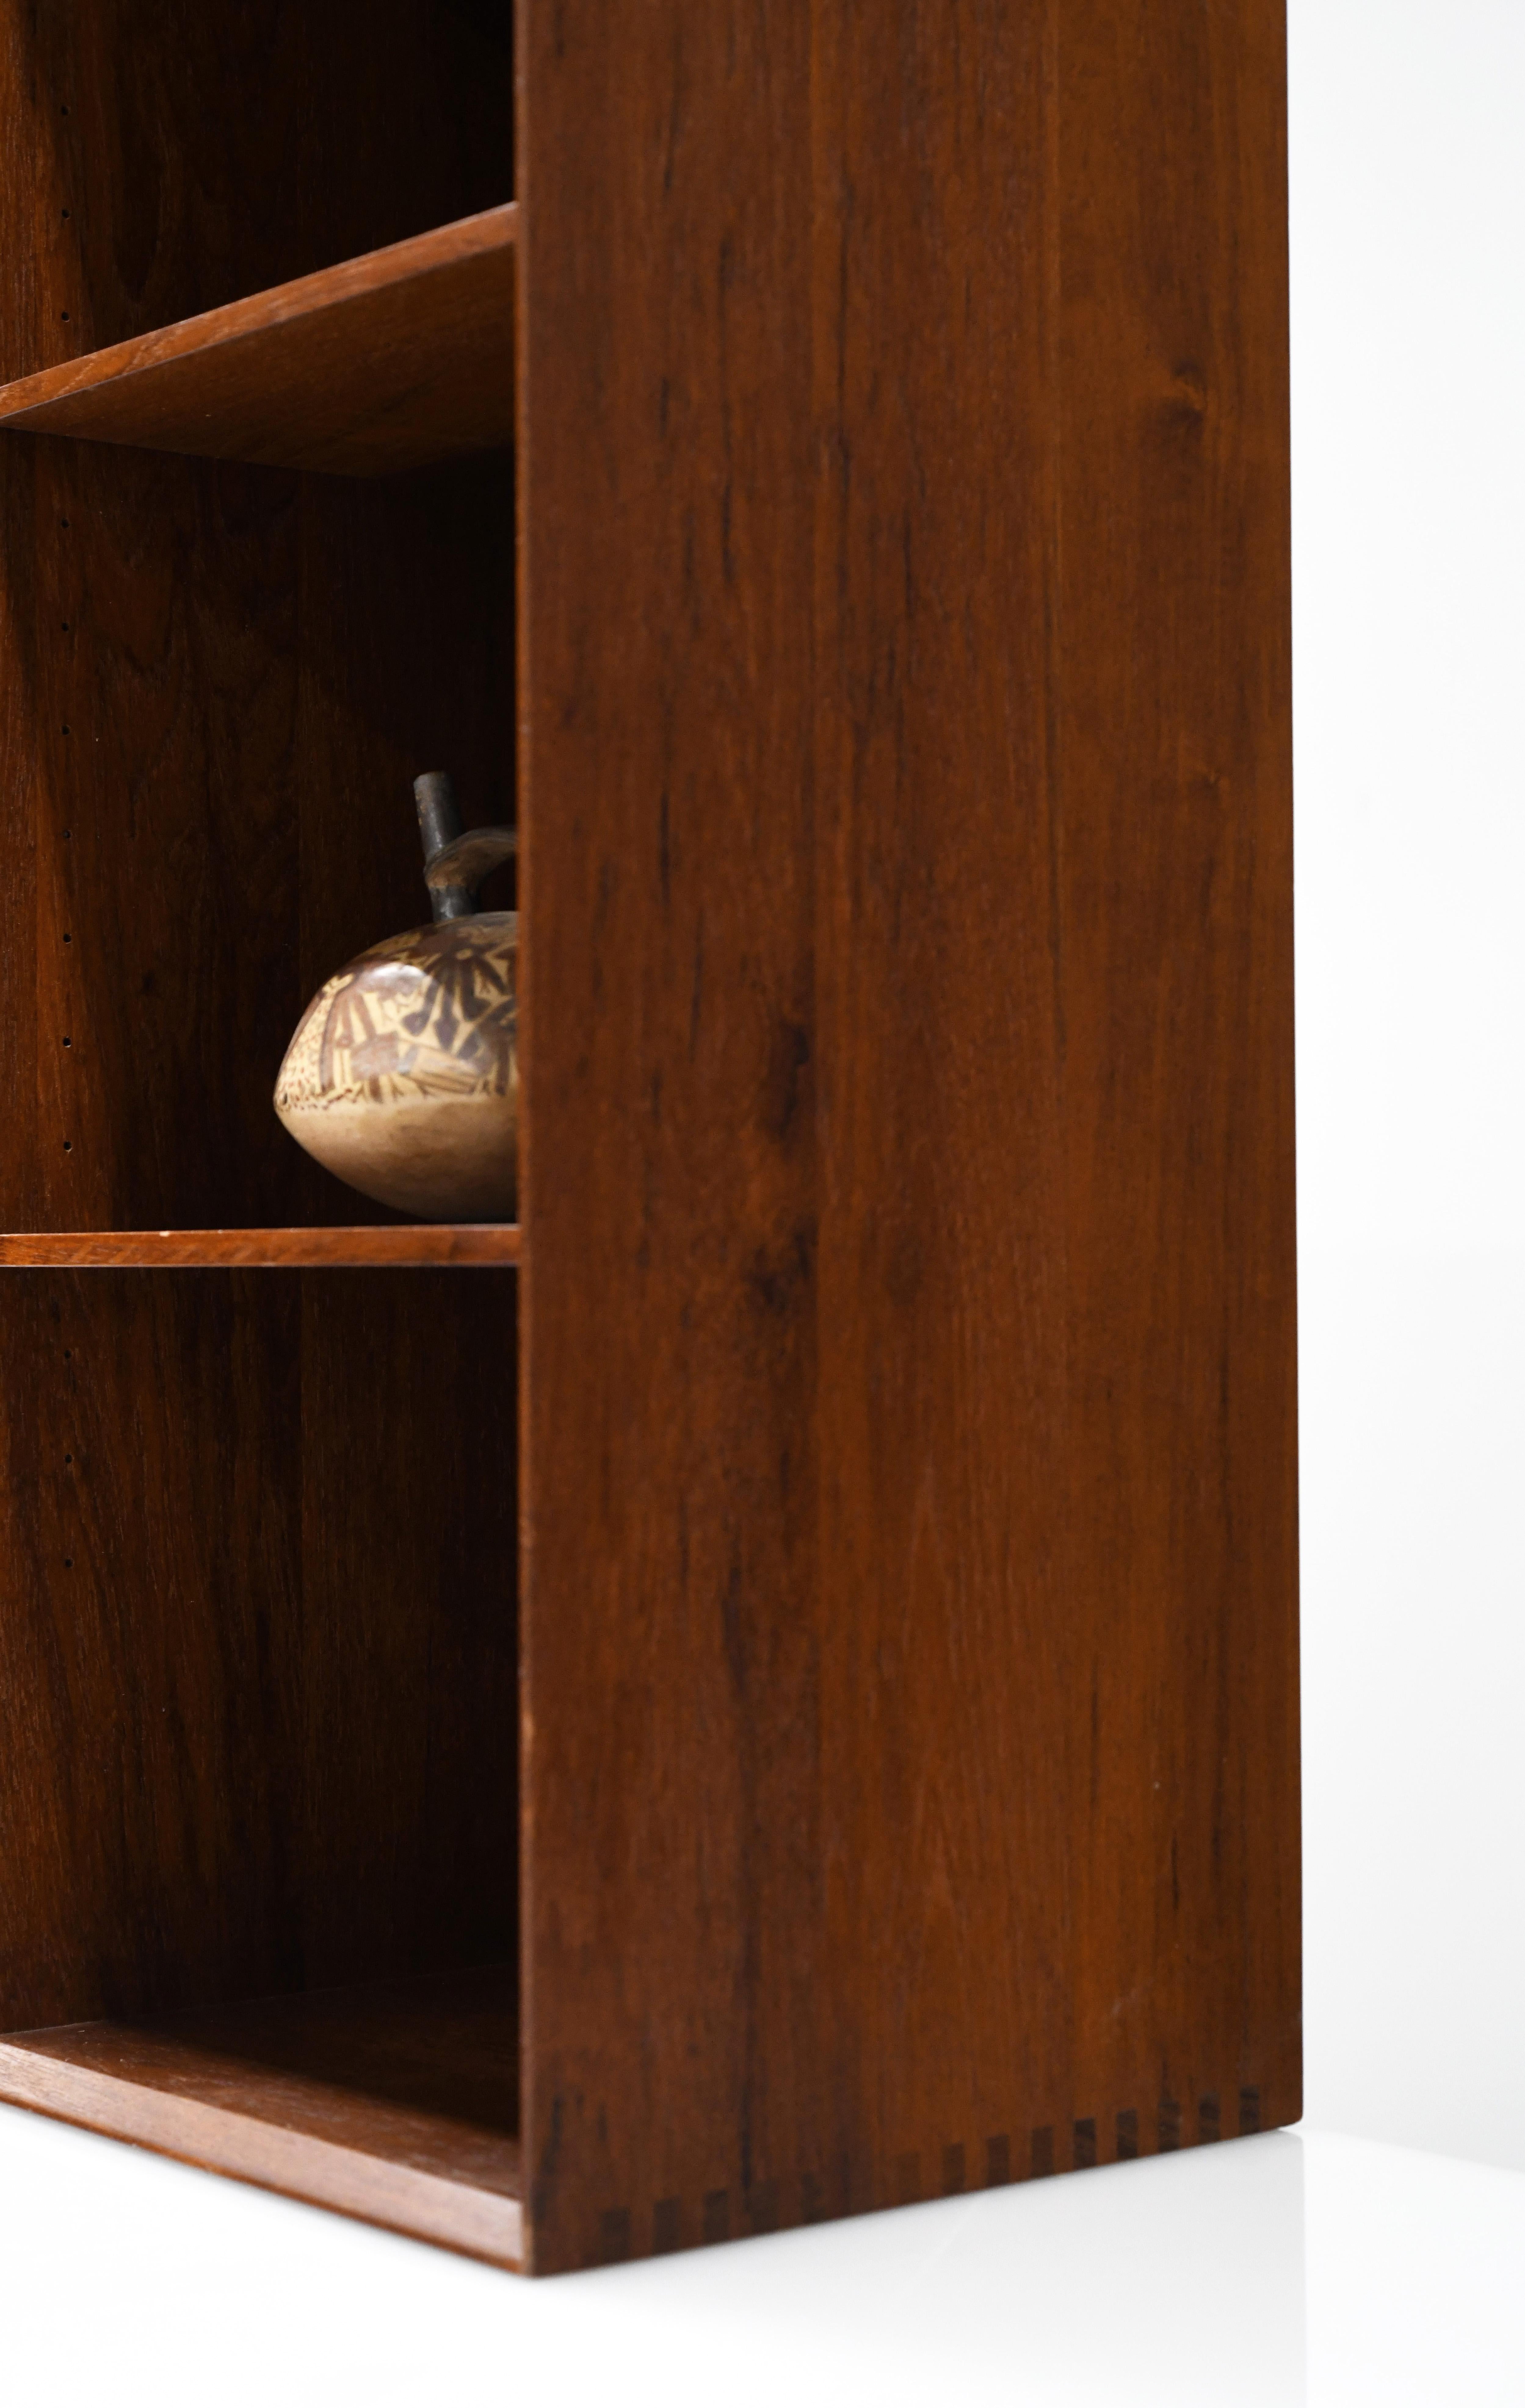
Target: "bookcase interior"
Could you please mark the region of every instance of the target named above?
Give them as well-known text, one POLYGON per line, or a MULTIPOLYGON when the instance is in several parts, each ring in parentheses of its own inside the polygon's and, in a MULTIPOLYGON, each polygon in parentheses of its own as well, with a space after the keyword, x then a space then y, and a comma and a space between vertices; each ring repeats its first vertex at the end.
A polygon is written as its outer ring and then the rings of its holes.
MULTIPOLYGON (((515 2255, 501 2204, 516 2185, 516 1234, 422 1233, 331 1180, 278 1126, 269 1097, 283 1048, 310 993, 364 946, 428 919, 410 786, 421 768, 451 769, 470 824, 514 819, 514 482, 500 399, 406 474, 351 476, 281 466, 279 415, 305 377, 355 389, 354 324, 339 315, 295 380, 268 344, 227 354, 252 458, 194 457, 140 408, 127 440, 0 434, 0 639, 9 696, 0 801, 0 1056, 10 1116, 1 1190, 1 1279, 0 1686, 10 1702, 0 1819, 13 1836, 0 1988, 0 2094, 501 2258, 515 2255), (154 1232, 232 1234, 223 1246, 154 1253, 154 1232)), ((0 8, 5 208, 36 253, 0 308, 0 378, 10 384, 500 207, 513 198, 509 9, 411 0, 297 8, 103 0, 41 9, 0 8)))

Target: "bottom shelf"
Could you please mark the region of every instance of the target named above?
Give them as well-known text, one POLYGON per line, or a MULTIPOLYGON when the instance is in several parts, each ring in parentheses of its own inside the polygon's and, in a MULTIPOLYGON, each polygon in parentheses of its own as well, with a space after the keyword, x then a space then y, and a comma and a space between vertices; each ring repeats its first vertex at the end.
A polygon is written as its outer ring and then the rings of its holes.
POLYGON ((0 2099, 512 2269, 522 2260, 516 1991, 512 1971, 496 1969, 243 2002, 129 2023, 97 2021, 0 2037, 0 2099))

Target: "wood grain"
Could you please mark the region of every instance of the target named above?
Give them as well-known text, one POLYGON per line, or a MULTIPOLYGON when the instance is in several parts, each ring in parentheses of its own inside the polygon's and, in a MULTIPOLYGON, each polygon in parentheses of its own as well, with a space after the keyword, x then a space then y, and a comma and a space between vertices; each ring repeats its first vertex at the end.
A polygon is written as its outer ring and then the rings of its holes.
POLYGON ((444 1268, 399 1277, 390 1271, 301 1274, 301 1519, 304 1700, 301 1849, 293 1871, 304 1902, 303 1981, 325 1985, 513 1958, 517 1945, 518 1740, 516 1278, 466 1281, 444 1268))
POLYGON ((507 205, 0 387, 0 427, 361 477, 402 471, 509 443, 512 426, 514 205, 507 205))
POLYGON ((163 2012, 238 1996, 395 1977, 511 1956, 515 1946, 514 1279, 462 1283, 453 1269, 304 1271, 285 1280, 245 1269, 15 1269, 0 1282, 0 1693, 6 1699, 6 1747, 0 1751, 0 2029, 163 2012))
POLYGON ((0 10, 0 79, 6 123, 7 302, 0 313, 0 380, 12 381, 496 207, 513 195, 511 12, 486 0, 333 0, 319 11, 294 0, 208 8, 200 0, 6 0, 0 10))
POLYGON ((304 1952, 301 1859, 306 1714, 301 1561, 299 1283, 231 1273, 14 1271, 0 1283, 0 1353, 6 1402, 0 1416, 0 1690, 7 1700, 6 1746, 0 1754, 0 1864, 6 1943, 0 1961, 0 2030, 136 2011, 300 1983, 304 1952))
POLYGON ((0 1162, 0 1222, 11 1230, 344 1225, 392 1219, 317 1168, 279 1125, 270 1102, 277 1071, 304 1006, 325 978, 375 940, 429 919, 410 781, 422 763, 451 763, 473 818, 511 819, 511 475, 498 460, 370 484, 41 438, 0 446, 1 579, 10 665, 4 740, 12 776, 2 803, 12 877, 4 902, 17 965, 32 965, 6 1031, 21 1117, 0 1162))
POLYGON ((624 23, 615 66, 599 11, 521 12, 524 1090, 526 2257, 541 2272, 928 2195, 954 2168, 997 2182, 1288 2120, 1300 2113, 1284 89, 1277 0, 1213 0, 1196 12, 946 0, 648 7, 624 23))
MULTIPOLYGON (((364 1268, 267 1281, 240 1266, 125 1268, 17 1268, 0 1288, 0 2028, 142 2017, 237 1998, 512 1960, 516 1945, 515 1283, 364 1268)), ((471 821, 513 819, 513 476, 508 453, 386 480, 346 479, 36 436, 0 440, 0 1227, 72 1253, 162 1231, 284 1233, 318 1254, 392 1251, 482 1242, 403 1228, 316 1169, 275 1123, 269 1093, 297 1015, 320 982, 370 941, 427 919, 410 786, 420 767, 452 767, 471 821)), ((470 0, 202 9, 186 0, 0 0, 0 373, 14 380, 494 207, 512 190, 506 19, 470 0)), ((495 2078, 513 2088, 512 2045, 503 2042, 495 2078)))
POLYGON ((517 1976, 512 1969, 250 2001, 141 2024, 99 2021, 0 2038, 0 2098, 500 2264, 517 2266, 521 2251, 516 2046, 517 1976))
MULTIPOLYGON (((5 980, 0 1054, 13 1132, 0 1161, 0 1226, 10 1230, 337 1225, 389 1219, 315 1168, 274 1123, 269 1090, 297 1017, 317 985, 367 944, 427 919, 410 791, 420 767, 453 767, 469 820, 512 820, 512 466, 503 455, 412 477, 364 483, 34 437, 0 444, 0 832, 5 980)), ((490 8, 400 0, 313 12, 281 0, 253 12, 119 0, 1 7, 0 365, 14 379, 503 202, 511 166, 507 28, 490 8)))
MULTIPOLYGON (((520 9, 522 694, 514 702, 508 461, 374 483, 35 437, 0 445, 0 1222, 12 1230, 339 1226, 354 1203, 275 1141, 268 1084, 300 1004, 364 942, 422 916, 402 794, 420 767, 451 767, 481 819, 511 819, 516 719, 524 770, 525 1259, 518 1283, 21 1269, 0 1287, 1 2020, 52 2024, 512 1957, 515 1312, 524 1288, 525 2258, 544 2272, 1259 2128, 1299 2112, 1284 52, 1274 0, 1212 0, 1187 16, 1088 0, 819 0, 608 12, 520 9)), ((0 8, 0 371, 15 380, 504 201, 502 11, 402 0, 321 11, 5 0, 0 8)), ((50 2104, 134 2078, 52 2059, 50 2104)))
POLYGON ((1279 6, 1210 7, 1140 47, 1135 23, 1095 1, 1064 16, 1060 104, 1067 193, 1059 370, 1063 529, 1056 586, 1063 669, 1056 704, 1065 828, 1055 884, 1064 954, 1067 1241, 1071 1265, 1069 1519, 1105 1603, 1075 1664, 1092 1715, 1085 1836, 1070 1859, 1074 1914, 1086 1935, 1072 2012, 1102 2111, 1152 2101, 1128 2071, 1153 2062, 1165 2097, 1221 2090, 1269 2127, 1301 2114, 1290 588, 1284 24, 1279 6))
POLYGON ((514 1265, 520 1260, 519 1229, 511 1225, 427 1226, 347 1228, 0 1233, 0 1266, 86 1268, 254 1268, 377 1267, 419 1268, 445 1265, 490 1268, 514 1265))

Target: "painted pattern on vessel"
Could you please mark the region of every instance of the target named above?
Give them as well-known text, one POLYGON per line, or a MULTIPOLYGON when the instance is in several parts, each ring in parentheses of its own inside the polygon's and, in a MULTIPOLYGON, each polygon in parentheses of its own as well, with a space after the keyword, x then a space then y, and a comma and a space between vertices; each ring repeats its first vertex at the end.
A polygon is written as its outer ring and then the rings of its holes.
POLYGON ((305 1012, 281 1067, 275 1100, 278 1111, 322 1111, 333 1107, 508 1095, 517 1082, 516 1040, 517 913, 500 911, 414 929, 379 943, 324 983, 305 1012))

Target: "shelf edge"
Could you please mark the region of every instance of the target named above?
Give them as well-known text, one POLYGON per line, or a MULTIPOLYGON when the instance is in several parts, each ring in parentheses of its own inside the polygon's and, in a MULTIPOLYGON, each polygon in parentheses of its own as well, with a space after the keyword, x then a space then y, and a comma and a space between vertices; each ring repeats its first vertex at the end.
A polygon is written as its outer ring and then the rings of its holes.
POLYGON ((227 2176, 516 2271, 523 2262, 523 2214, 521 2202, 201 2100, 155 2090, 7 2040, 0 2042, 0 2100, 227 2176))
POLYGON ((515 1267, 522 1261, 521 1229, 517 1224, 426 1225, 372 1227, 0 1233, 0 1268, 488 1268, 515 1267))
POLYGON ((194 353, 209 351, 355 300, 381 289, 455 265, 467 257, 513 249, 516 241, 518 204, 511 201, 489 209, 138 336, 0 386, 0 429, 48 431, 38 414, 56 405, 151 371, 194 353))

